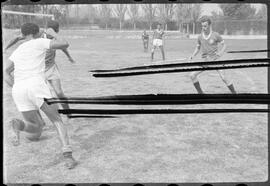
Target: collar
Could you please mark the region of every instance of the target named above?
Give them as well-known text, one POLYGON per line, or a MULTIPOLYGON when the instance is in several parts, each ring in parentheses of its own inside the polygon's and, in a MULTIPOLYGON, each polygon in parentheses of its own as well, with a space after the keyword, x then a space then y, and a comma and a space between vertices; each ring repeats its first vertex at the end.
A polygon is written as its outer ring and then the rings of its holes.
POLYGON ((206 40, 207 40, 211 37, 212 33, 212 29, 210 29, 210 32, 207 37, 204 33, 203 31, 202 33, 202 37, 206 40))

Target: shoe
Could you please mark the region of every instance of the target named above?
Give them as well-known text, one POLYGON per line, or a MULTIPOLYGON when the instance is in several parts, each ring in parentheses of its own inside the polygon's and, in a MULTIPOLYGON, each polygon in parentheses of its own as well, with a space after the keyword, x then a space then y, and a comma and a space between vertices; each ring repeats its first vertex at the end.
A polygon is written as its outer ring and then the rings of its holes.
POLYGON ((77 164, 77 163, 73 157, 72 154, 72 152, 64 152, 63 155, 64 157, 65 167, 69 169, 73 169, 77 164))
POLYGON ((16 119, 12 119, 10 122, 11 125, 13 130, 13 138, 12 143, 14 146, 18 146, 20 143, 20 131, 23 130, 24 126, 24 122, 22 120, 16 119))

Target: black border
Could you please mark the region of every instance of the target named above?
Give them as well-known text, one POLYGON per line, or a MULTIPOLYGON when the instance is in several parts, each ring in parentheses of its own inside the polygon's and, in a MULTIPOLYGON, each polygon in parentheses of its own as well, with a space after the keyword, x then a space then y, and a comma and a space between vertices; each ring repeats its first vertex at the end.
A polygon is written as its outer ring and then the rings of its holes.
MULTIPOLYGON (((270 0, 39 0, 8 0, 1 3, 1 10, 3 5, 15 5, 22 4, 20 5, 33 4, 127 4, 136 3, 140 4, 155 3, 254 3, 267 4, 267 15, 268 13, 267 22, 267 49, 270 45, 270 26, 269 22, 270 14, 270 0)), ((135 183, 110 183, 106 184, 102 183, 86 183, 70 184, 66 183, 66 184, 61 183, 57 184, 56 183, 36 184, 35 185, 49 186, 54 185, 70 185, 68 186, 76 185, 87 186, 91 185, 96 186, 109 186, 107 185, 116 186, 120 185, 125 186, 141 186, 141 184, 146 186, 150 186, 154 185, 159 186, 192 186, 235 186, 270 186, 270 179, 269 181, 270 173, 269 159, 270 155, 269 145, 270 139, 269 137, 270 131, 269 123, 270 119, 270 114, 268 114, 268 182, 233 182, 215 183, 217 182, 209 183, 143 183, 139 184, 135 183)), ((268 69, 268 95, 270 92, 270 66, 268 69)), ((32 184, 6 184, 12 186, 16 186, 18 185, 23 186, 34 185, 32 184)), ((270 57, 270 52, 268 52, 268 57, 270 57)), ((2 111, 1 115, 3 119, 3 112, 2 111)), ((3 99, 3 90, 2 92, 2 101, 3 99)), ((268 109, 270 109, 270 105, 268 105, 268 109)), ((3 124, 1 128, 3 132, 3 124)), ((1 73, 2 81, 3 77, 1 73)), ((2 85, 2 91, 3 89, 3 83, 2 85)), ((3 103, 2 106, 3 109, 3 103)))

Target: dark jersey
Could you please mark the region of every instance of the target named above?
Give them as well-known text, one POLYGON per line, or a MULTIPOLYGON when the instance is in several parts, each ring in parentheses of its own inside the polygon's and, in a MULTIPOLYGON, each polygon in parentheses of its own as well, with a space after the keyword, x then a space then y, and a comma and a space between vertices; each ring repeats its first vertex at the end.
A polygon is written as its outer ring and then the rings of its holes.
POLYGON ((142 35, 142 39, 145 40, 149 40, 149 35, 147 33, 143 33, 142 35))
POLYGON ((200 46, 202 53, 202 58, 211 57, 215 56, 218 50, 218 44, 222 42, 223 42, 223 40, 219 33, 215 32, 213 32, 209 34, 211 35, 206 38, 205 37, 203 34, 199 35, 198 40, 198 46, 200 46))

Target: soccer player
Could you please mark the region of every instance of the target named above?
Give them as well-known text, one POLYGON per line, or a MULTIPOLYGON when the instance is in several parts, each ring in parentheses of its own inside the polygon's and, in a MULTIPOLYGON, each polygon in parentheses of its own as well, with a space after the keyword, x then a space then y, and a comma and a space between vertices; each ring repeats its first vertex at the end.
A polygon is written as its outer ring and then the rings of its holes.
MULTIPOLYGON (((203 16, 200 21, 201 23, 202 28, 202 32, 198 37, 197 42, 198 42, 194 52, 190 58, 189 57, 190 62, 200 51, 201 49, 202 53, 202 59, 205 61, 214 61, 220 58, 223 54, 226 48, 226 46, 223 39, 222 38, 218 33, 213 31, 211 25, 211 20, 208 16, 203 16), (220 44, 221 49, 218 49, 219 45, 220 44)), ((204 71, 195 71, 190 74, 190 76, 192 81, 194 85, 194 86, 199 94, 203 94, 203 91, 198 80, 197 76, 203 72, 204 71)), ((231 92, 231 93, 235 94, 236 92, 234 88, 233 84, 228 78, 223 70, 217 70, 218 73, 222 80, 227 86, 231 92)))
MULTIPOLYGON (((55 49, 49 49, 46 51, 45 64, 45 71, 46 79, 50 84, 54 91, 57 97, 61 98, 65 97, 61 84, 59 71, 55 61, 56 51, 55 49)), ((59 24, 57 21, 49 20, 47 24, 47 29, 52 29, 51 32, 53 31, 54 35, 59 32, 59 24)), ((7 45, 6 50, 18 42, 24 42, 25 38, 23 36, 19 36, 14 39, 7 45)), ((75 62, 71 56, 66 48, 62 49, 62 50, 66 55, 71 63, 75 63, 75 62)), ((41 33, 40 37, 50 39, 54 39, 54 37, 45 31, 46 32, 41 33)), ((69 109, 69 108, 68 104, 63 103, 61 104, 64 109, 69 109)))
POLYGON ((153 62, 154 56, 154 52, 157 47, 159 47, 161 51, 163 60, 165 60, 165 54, 163 44, 163 39, 164 31, 165 30, 161 29, 161 25, 160 22, 157 26, 157 28, 158 29, 154 30, 153 39, 153 47, 151 53, 151 59, 153 62))
POLYGON ((47 104, 44 100, 44 98, 52 98, 50 90, 46 82, 45 75, 45 57, 47 49, 66 49, 69 45, 64 39, 60 38, 52 31, 48 30, 48 31, 56 40, 52 40, 43 38, 39 38, 39 28, 36 24, 30 23, 25 23, 21 28, 21 32, 25 40, 11 55, 8 60, 4 71, 5 75, 4 77, 6 82, 12 89, 12 96, 17 108, 24 118, 24 121, 15 118, 10 121, 13 131, 15 137, 13 143, 15 146, 20 144, 20 134, 23 130, 26 134, 27 139, 35 141, 38 140, 42 133, 43 127, 45 123, 40 114, 39 110, 42 110, 56 127, 58 132, 62 147, 62 151, 66 167, 69 169, 76 167, 76 162, 73 157, 68 135, 63 122, 55 106, 47 104), (14 76, 11 74, 14 70, 14 76))
POLYGON ((142 35, 142 39, 144 48, 144 52, 147 52, 148 50, 149 37, 149 33, 148 35, 145 29, 142 35))

